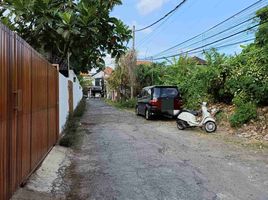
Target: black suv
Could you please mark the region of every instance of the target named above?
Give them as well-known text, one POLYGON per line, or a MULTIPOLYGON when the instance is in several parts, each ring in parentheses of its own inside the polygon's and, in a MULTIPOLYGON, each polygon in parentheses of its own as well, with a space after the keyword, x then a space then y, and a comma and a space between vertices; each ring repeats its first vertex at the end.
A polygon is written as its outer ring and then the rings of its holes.
POLYGON ((177 116, 182 105, 182 99, 179 91, 177 87, 175 86, 150 86, 142 89, 141 93, 138 97, 136 108, 136 114, 139 115, 144 115, 147 120, 152 118, 152 116, 160 115, 164 115, 173 117, 177 116))

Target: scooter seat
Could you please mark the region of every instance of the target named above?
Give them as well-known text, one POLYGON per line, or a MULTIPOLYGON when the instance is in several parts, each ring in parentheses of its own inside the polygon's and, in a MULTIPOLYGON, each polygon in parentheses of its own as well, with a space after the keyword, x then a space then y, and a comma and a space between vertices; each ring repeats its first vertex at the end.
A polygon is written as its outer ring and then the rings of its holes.
POLYGON ((194 116, 198 116, 198 112, 196 111, 184 109, 183 108, 180 112, 180 113, 183 112, 188 112, 194 115, 194 116))

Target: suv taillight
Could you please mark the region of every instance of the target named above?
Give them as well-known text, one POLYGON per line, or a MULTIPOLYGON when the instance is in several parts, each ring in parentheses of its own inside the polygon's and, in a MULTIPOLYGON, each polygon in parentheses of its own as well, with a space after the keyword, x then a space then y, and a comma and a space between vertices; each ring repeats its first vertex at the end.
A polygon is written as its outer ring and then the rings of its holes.
POLYGON ((161 109, 161 101, 158 99, 153 99, 149 101, 149 103, 151 106, 155 106, 159 109, 161 109))
POLYGON ((174 110, 180 110, 183 103, 181 98, 175 98, 174 101, 174 110))

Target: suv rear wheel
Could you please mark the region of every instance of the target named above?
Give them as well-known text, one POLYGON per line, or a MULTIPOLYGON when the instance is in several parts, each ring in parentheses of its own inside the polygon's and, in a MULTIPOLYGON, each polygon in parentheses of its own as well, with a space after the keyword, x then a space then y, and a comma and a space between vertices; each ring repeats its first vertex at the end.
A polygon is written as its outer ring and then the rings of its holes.
POLYGON ((147 110, 146 108, 145 115, 146 120, 150 120, 151 118, 151 114, 148 108, 147 110))

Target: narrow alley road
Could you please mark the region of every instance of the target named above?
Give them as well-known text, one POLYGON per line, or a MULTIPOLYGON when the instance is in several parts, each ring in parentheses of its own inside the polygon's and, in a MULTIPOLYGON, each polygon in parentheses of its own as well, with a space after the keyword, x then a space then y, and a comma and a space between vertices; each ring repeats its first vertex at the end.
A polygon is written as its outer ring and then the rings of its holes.
POLYGON ((207 137, 205 133, 200 135, 198 130, 178 131, 174 121, 162 120, 146 121, 143 117, 137 116, 133 113, 119 110, 112 107, 97 99, 88 100, 87 111, 82 119, 82 125, 86 132, 81 149, 76 150, 73 157, 73 167, 68 171, 71 175, 72 185, 69 199, 108 200, 201 200, 219 199, 226 200, 268 200, 268 157, 267 153, 244 149, 223 142, 212 137, 207 137))

